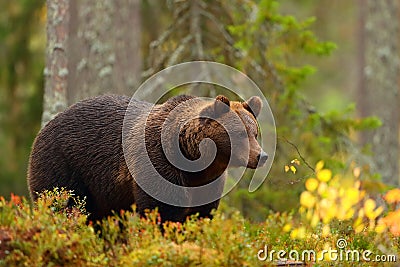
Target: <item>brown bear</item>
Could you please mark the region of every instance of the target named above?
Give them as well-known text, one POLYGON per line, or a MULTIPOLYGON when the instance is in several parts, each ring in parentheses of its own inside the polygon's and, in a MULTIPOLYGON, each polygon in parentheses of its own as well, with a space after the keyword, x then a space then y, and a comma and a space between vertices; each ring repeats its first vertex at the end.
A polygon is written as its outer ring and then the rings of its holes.
POLYGON ((90 220, 99 220, 109 215, 114 211, 129 210, 134 203, 138 211, 141 215, 147 210, 158 208, 162 221, 176 221, 183 222, 187 216, 198 213, 200 217, 210 217, 211 210, 218 207, 224 184, 227 166, 241 166, 255 169, 266 162, 267 155, 257 142, 258 126, 256 119, 262 108, 262 103, 260 97, 252 97, 245 102, 230 101, 224 96, 219 96, 212 100, 185 95, 174 97, 161 104, 154 105, 150 103, 131 99, 126 96, 104 95, 79 102, 58 115, 43 128, 35 139, 30 157, 27 180, 32 199, 36 200, 40 192, 58 187, 73 190, 75 195, 86 199, 86 207, 90 220), (162 186, 152 180, 157 173, 170 184, 184 188, 201 187, 214 182, 210 191, 202 191, 201 195, 210 193, 219 196, 202 205, 191 205, 201 194, 189 190, 179 191, 162 186), (175 150, 182 154, 188 162, 197 162, 201 168, 190 170, 173 164, 175 150), (185 204, 180 206, 162 201, 158 196, 183 199, 185 204), (142 188, 143 183, 155 191, 155 196, 142 188), (169 150, 164 148, 172 145, 175 139, 179 146, 169 150), (203 156, 212 150, 212 145, 217 150, 209 157, 203 156), (125 117, 129 105, 130 115, 125 117), (145 157, 149 158, 149 163, 144 162, 145 157), (167 153, 173 153, 172 157, 168 158, 167 153), (127 131, 123 134, 123 127, 127 127, 127 131), (142 136, 140 129, 145 129, 142 136), (171 136, 173 131, 177 136, 171 136), (155 172, 148 171, 153 168, 155 172))

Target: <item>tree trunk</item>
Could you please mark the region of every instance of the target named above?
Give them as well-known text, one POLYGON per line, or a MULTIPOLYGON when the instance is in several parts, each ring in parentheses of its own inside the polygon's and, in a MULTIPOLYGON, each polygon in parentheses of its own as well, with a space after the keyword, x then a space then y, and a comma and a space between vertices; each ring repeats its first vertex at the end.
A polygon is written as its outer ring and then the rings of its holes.
POLYGON ((370 144, 373 152, 373 170, 381 174, 383 181, 389 184, 396 185, 400 185, 399 166, 399 130, 400 112, 399 83, 400 43, 399 12, 400 2, 396 0, 377 1, 375 0, 360 0, 361 17, 360 50, 359 60, 360 64, 359 99, 360 112, 362 116, 366 116, 377 115, 382 121, 382 127, 367 133, 363 136, 363 140, 364 144, 370 144))
POLYGON ((46 66, 44 71, 45 77, 44 103, 42 119, 42 127, 58 113, 64 110, 67 106, 67 79, 69 71, 68 68, 68 41, 69 33, 70 11, 70 0, 47 0, 47 37, 46 60, 46 66))
POLYGON ((74 0, 48 0, 48 37, 45 102, 43 120, 43 125, 56 114, 72 104, 82 99, 106 93, 132 94, 140 83, 141 69, 140 37, 141 33, 140 0, 88 0, 84 1, 74 0))

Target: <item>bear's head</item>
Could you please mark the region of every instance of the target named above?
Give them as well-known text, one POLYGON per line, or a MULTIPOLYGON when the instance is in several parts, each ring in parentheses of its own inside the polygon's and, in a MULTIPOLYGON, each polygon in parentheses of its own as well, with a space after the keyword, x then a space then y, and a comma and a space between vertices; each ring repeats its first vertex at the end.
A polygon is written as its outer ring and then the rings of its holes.
POLYGON ((258 123, 256 119, 260 113, 262 108, 262 102, 260 98, 256 96, 251 97, 245 102, 231 101, 223 95, 219 95, 214 100, 192 103, 193 107, 198 106, 199 110, 198 117, 187 121, 180 129, 179 138, 179 146, 184 156, 190 160, 197 160, 202 157, 207 161, 207 155, 214 158, 210 166, 211 171, 216 169, 220 172, 225 170, 228 166, 237 167, 245 167, 254 169, 265 164, 268 157, 267 153, 263 151, 257 140, 259 132, 258 123), (216 147, 216 154, 208 153, 216 147))

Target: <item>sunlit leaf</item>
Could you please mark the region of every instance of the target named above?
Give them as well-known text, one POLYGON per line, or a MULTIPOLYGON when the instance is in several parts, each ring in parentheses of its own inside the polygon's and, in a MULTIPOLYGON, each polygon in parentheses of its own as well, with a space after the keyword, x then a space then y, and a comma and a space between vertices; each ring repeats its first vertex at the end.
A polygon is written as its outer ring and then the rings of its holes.
POLYGON ((355 234, 356 233, 360 233, 365 229, 365 225, 361 223, 362 224, 357 225, 359 226, 354 227, 355 234))
POLYGON ((287 223, 288 224, 285 224, 282 230, 285 232, 289 232, 290 231, 292 227, 291 224, 287 223))
POLYGON ((305 191, 301 194, 300 199, 300 204, 305 207, 310 208, 311 208, 315 205, 316 201, 315 197, 309 192, 307 191, 305 191))
POLYGON ((364 204, 364 208, 365 214, 369 219, 374 219, 375 217, 375 215, 374 210, 376 206, 376 202, 372 199, 367 199, 364 204))
POLYGON ((317 191, 319 195, 324 196, 327 191, 328 186, 327 185, 325 182, 321 182, 318 187, 318 191, 317 191))
POLYGON ((327 182, 331 179, 332 175, 332 174, 331 170, 327 169, 322 169, 317 172, 317 177, 320 181, 327 182))
POLYGON ((387 216, 382 219, 382 222, 388 227, 390 232, 394 235, 396 236, 400 236, 400 210, 396 210, 395 212, 389 212, 387 216))
POLYGON ((317 172, 321 170, 324 166, 324 162, 323 161, 319 161, 316 165, 315 171, 317 172))
POLYGON ((377 226, 375 228, 375 232, 379 234, 384 232, 386 229, 387 228, 383 220, 381 218, 378 222, 377 226))
POLYGON ((309 178, 308 180, 307 178, 307 182, 306 180, 305 186, 307 190, 312 192, 316 190, 317 188, 319 183, 317 179, 313 178, 309 178))
POLYGON ((306 236, 306 231, 305 227, 300 227, 295 229, 291 232, 290 237, 293 239, 304 239, 306 236))
POLYGON ((290 169, 288 165, 285 165, 284 168, 285 172, 288 172, 290 169))
POLYGON ((300 165, 300 161, 298 159, 294 159, 290 162, 293 164, 295 164, 299 166, 300 165))
POLYGON ((319 216, 315 213, 314 213, 311 219, 310 225, 313 227, 316 227, 320 220, 319 216))
POLYGON ((359 177, 361 173, 361 168, 359 167, 357 167, 353 169, 353 175, 355 178, 359 178, 359 177))
POLYGON ((400 202, 400 188, 396 188, 389 191, 385 194, 384 198, 388 204, 392 204, 395 203, 400 202))
POLYGON ((327 237, 330 236, 330 230, 331 232, 330 227, 328 224, 325 224, 322 229, 322 235, 323 237, 327 237))
POLYGON ((290 170, 295 174, 297 170, 292 164, 290 167, 290 170))

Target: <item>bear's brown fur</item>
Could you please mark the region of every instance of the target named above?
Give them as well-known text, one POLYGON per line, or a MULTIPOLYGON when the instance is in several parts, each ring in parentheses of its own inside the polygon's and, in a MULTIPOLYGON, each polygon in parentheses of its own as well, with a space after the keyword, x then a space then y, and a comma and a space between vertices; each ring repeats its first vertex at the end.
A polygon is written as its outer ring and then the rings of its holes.
MULTIPOLYGON (((161 202, 149 195, 135 182, 137 178, 146 178, 147 165, 140 164, 144 151, 134 151, 140 142, 133 131, 128 133, 127 142, 133 149, 135 163, 131 175, 124 157, 122 142, 122 130, 125 113, 131 98, 124 96, 108 95, 97 97, 79 102, 58 115, 43 128, 35 140, 31 154, 28 171, 28 185, 32 199, 36 201, 38 193, 58 187, 63 187, 74 192, 77 196, 86 197, 86 208, 90 215, 89 219, 97 220, 109 215, 114 211, 129 210, 132 204, 136 204, 137 209, 142 215, 146 209, 153 209, 157 207, 163 221, 178 221, 183 222, 188 215, 199 213, 200 217, 210 216, 211 210, 218 207, 219 199, 207 204, 195 207, 178 207, 161 202)), ((261 161, 265 162, 266 156, 256 140, 258 130, 256 118, 261 109, 261 100, 256 96, 243 103, 230 101, 225 96, 219 96, 213 101, 187 96, 179 96, 170 99, 163 104, 154 106, 147 102, 132 100, 133 114, 139 118, 146 111, 150 111, 149 116, 134 122, 138 124, 145 124, 146 139, 145 146, 154 168, 167 180, 178 185, 191 187, 204 185, 221 176, 214 190, 220 197, 224 184, 224 176, 230 157, 234 158, 232 165, 256 168, 261 161), (189 116, 199 116, 211 114, 229 123, 229 114, 237 114, 245 126, 250 147, 248 155, 230 155, 231 147, 227 131, 217 122, 211 119, 203 118, 194 119, 184 125, 179 131, 179 146, 182 153, 188 160, 197 160, 200 156, 199 143, 205 138, 210 138, 216 143, 217 153, 211 165, 202 171, 190 172, 180 170, 168 162, 161 145, 161 135, 162 127, 172 110, 186 101, 195 101, 187 106, 183 105, 183 111, 174 120, 189 116)), ((171 194, 171 192, 164 192, 160 188, 161 194, 171 194)), ((131 125, 133 130, 136 125, 131 125)))

